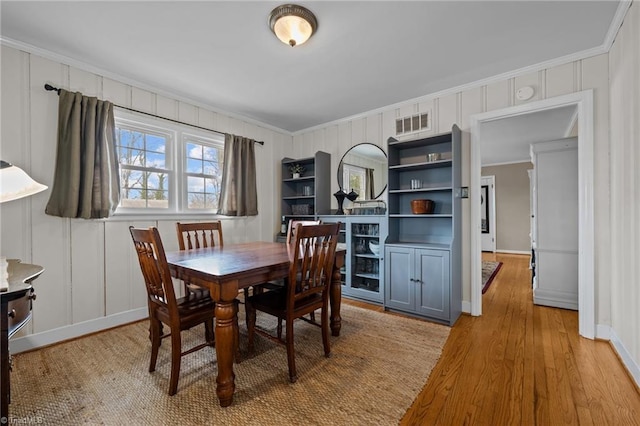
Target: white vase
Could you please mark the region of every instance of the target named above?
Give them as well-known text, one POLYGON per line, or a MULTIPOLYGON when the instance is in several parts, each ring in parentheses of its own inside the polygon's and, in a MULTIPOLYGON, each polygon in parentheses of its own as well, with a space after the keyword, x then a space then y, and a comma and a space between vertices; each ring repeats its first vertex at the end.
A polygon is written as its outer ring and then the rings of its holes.
POLYGON ((296 179, 300 178, 300 173, 293 173, 293 178, 296 179))

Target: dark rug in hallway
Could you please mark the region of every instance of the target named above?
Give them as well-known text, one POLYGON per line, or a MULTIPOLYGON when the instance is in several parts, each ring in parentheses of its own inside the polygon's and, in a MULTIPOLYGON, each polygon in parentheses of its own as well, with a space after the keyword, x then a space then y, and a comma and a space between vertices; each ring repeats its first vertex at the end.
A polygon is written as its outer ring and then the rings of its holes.
POLYGON ((486 261, 482 261, 482 278, 483 282, 482 293, 483 294, 487 291, 490 285, 500 269, 502 265, 502 262, 486 261))

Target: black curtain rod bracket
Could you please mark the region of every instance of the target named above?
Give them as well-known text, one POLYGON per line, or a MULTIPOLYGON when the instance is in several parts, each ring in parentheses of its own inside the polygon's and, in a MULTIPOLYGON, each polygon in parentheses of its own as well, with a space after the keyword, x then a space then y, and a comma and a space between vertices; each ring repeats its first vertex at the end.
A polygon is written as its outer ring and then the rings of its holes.
MULTIPOLYGON (((226 134, 216 130, 203 127, 160 116, 146 112, 114 104, 115 107, 137 113, 142 114, 156 118, 158 118, 180 124, 189 126, 203 130, 215 132, 215 133, 226 134)), ((45 91, 55 91, 59 95, 61 90, 47 83, 44 85, 45 91)), ((264 145, 263 141, 254 141, 260 145, 264 145)))

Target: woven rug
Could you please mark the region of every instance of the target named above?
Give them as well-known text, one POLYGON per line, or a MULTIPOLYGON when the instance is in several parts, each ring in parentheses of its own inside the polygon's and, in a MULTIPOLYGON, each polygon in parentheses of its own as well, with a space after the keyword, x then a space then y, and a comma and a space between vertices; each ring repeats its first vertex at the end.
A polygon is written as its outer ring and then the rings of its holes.
MULTIPOLYGON (((156 372, 148 373, 150 349, 147 320, 35 351, 15 355, 11 380, 12 402, 9 407, 12 421, 28 419, 49 425, 103 424, 110 425, 367 425, 396 425, 426 382, 440 355, 449 333, 448 327, 409 318, 359 308, 343 303, 341 336, 331 337, 332 357, 324 358, 319 328, 301 321, 295 323, 296 362, 299 379, 295 384, 289 383, 285 347, 258 335, 254 355, 246 354, 246 328, 242 319, 240 325, 241 362, 234 365, 236 388, 232 407, 221 408, 215 396, 216 372, 215 350, 208 348, 183 357, 177 395, 170 397, 167 393, 170 370, 170 342, 166 339, 161 346, 156 372)), ((202 338, 205 329, 201 325, 183 334, 183 349, 202 338)), ((275 330, 276 319, 259 312, 257 325, 275 330)))
POLYGON ((483 282, 482 293, 483 294, 487 291, 493 280, 502 266, 502 262, 486 261, 482 261, 482 278, 483 282))

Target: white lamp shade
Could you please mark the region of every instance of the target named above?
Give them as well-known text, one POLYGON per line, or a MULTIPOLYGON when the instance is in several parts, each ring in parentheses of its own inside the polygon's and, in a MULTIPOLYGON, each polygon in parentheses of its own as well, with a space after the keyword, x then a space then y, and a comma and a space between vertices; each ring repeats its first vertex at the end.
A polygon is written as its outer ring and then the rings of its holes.
POLYGON ((0 170, 0 203, 2 203, 18 199, 32 195, 47 189, 48 187, 35 181, 21 169, 3 161, 0 170))
POLYGON ((297 16, 290 15, 279 18, 274 25, 274 32, 280 41, 286 44, 292 44, 296 46, 300 45, 307 41, 312 36, 312 27, 309 22, 302 18, 297 16))
POLYGON ((317 28, 317 21, 312 12, 302 6, 291 4, 287 4, 276 7, 269 16, 269 24, 276 37, 284 43, 293 47, 305 43, 313 34, 317 28))

